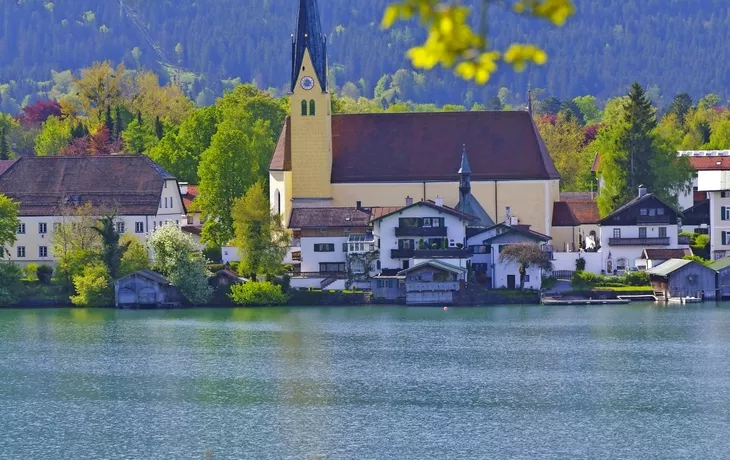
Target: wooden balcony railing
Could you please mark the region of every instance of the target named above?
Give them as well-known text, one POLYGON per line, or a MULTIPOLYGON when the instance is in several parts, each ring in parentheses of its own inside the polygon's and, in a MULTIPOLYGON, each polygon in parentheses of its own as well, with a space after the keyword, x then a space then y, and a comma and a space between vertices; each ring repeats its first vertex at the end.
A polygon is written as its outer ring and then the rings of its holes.
POLYGON ((395 227, 395 233, 397 237, 419 236, 428 237, 447 237, 447 227, 395 227))
POLYGON ((670 237, 664 238, 609 238, 609 245, 612 246, 668 246, 670 243, 670 237))

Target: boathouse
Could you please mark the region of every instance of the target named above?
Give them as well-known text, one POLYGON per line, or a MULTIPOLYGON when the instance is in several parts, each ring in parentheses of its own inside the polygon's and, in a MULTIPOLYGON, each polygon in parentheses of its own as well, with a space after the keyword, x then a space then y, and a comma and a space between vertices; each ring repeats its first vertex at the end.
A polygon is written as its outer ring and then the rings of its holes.
POLYGON ((405 277, 406 305, 446 305, 453 304, 457 294, 461 288, 467 272, 466 268, 459 267, 437 260, 427 260, 407 269, 401 271, 397 274, 405 277))
POLYGON ((701 299, 716 299, 716 271, 695 261, 680 259, 671 259, 648 271, 652 288, 656 294, 664 297, 664 299, 693 297, 701 299))
POLYGON ((716 261, 709 265, 710 268, 716 271, 717 287, 717 294, 718 298, 730 298, 730 256, 716 261))
POLYGON ((115 281, 115 306, 118 308, 144 308, 167 307, 178 306, 182 304, 184 298, 174 286, 163 276, 156 272, 149 270, 140 270, 115 281))

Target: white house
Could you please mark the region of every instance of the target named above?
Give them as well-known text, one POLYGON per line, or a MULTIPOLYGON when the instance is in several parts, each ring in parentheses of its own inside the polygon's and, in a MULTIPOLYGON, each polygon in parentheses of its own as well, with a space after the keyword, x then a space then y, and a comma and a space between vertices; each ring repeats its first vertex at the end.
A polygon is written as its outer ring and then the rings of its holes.
POLYGON ((111 212, 117 214, 116 227, 119 234, 133 234, 144 241, 151 232, 168 222, 175 222, 178 226, 186 212, 176 179, 144 155, 111 155, 109 156, 59 157, 21 157, 0 174, 0 192, 20 203, 19 212, 20 223, 18 227, 15 244, 9 248, 10 260, 23 265, 30 263, 54 264, 56 260, 53 253, 54 230, 62 223, 72 221, 78 208, 89 203, 99 216, 111 212))
POLYGON ((607 274, 620 273, 632 268, 636 268, 636 261, 641 259, 645 249, 679 249, 688 247, 688 241, 680 241, 678 234, 678 220, 681 214, 641 186, 638 196, 600 221, 601 238, 601 249, 604 269, 607 274))
POLYGON ((437 198, 433 201, 428 200, 415 202, 410 198, 406 198, 406 206, 399 208, 372 208, 372 215, 373 234, 379 243, 380 257, 380 268, 383 273, 393 274, 428 260, 438 260, 459 267, 466 267, 471 254, 465 249, 467 224, 476 220, 473 216, 444 205, 441 199, 437 198))
MULTIPOLYGON (((472 253, 472 270, 478 282, 486 283, 492 289, 504 288, 509 289, 514 289, 519 286, 520 281, 519 264, 512 262, 506 262, 500 261, 500 254, 504 248, 511 244, 530 243, 540 246, 547 250, 546 243, 550 241, 551 237, 532 231, 527 225, 513 225, 509 223, 501 223, 486 229, 469 229, 468 247, 472 253)), ((524 288, 531 289, 540 289, 542 281, 542 270, 538 267, 529 267, 525 275, 524 288)))

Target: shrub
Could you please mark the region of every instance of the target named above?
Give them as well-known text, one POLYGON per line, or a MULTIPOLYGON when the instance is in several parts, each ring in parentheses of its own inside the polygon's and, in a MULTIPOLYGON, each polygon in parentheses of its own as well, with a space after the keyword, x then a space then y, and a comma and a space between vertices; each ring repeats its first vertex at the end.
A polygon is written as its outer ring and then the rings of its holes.
POLYGON ((624 275, 622 280, 624 285, 631 286, 650 286, 650 278, 648 272, 640 271, 636 272, 629 272, 624 275))
POLYGON ((267 306, 284 305, 288 300, 288 296, 282 292, 281 286, 275 285, 269 282, 248 282, 248 283, 236 285, 231 287, 231 292, 230 297, 237 305, 248 306, 267 306))
POLYGON ((208 264, 207 267, 208 270, 214 274, 224 269, 226 265, 222 264, 208 264))
POLYGON ((70 300, 75 306, 86 307, 98 307, 107 306, 112 303, 113 291, 111 278, 108 267, 101 263, 85 266, 81 275, 77 275, 73 277, 73 283, 76 291, 76 295, 71 296, 70 300))
POLYGON ((643 286, 649 286, 650 282, 648 272, 631 272, 619 277, 598 275, 588 272, 580 272, 578 271, 574 273, 572 280, 572 287, 577 288, 608 287, 643 286))
POLYGON ((207 247, 203 250, 203 254, 205 258, 213 263, 218 264, 222 262, 222 251, 220 247, 207 247))
POLYGON ((543 276, 542 278, 541 289, 548 290, 554 288, 557 284, 557 280, 556 278, 551 276, 549 277, 543 276))
POLYGON ((53 269, 50 265, 42 264, 37 269, 37 277, 39 281, 43 284, 50 284, 52 277, 53 273, 53 269))
POLYGON ((586 261, 584 258, 580 257, 577 259, 576 260, 576 271, 584 271, 586 266, 586 261))
POLYGON ((18 300, 18 295, 19 291, 22 287, 21 283, 22 271, 16 264, 2 262, 4 263, 0 263, 0 306, 9 306, 18 300))
POLYGON ((37 277, 38 265, 34 263, 30 263, 23 268, 23 273, 26 279, 30 281, 35 281, 39 279, 37 277))

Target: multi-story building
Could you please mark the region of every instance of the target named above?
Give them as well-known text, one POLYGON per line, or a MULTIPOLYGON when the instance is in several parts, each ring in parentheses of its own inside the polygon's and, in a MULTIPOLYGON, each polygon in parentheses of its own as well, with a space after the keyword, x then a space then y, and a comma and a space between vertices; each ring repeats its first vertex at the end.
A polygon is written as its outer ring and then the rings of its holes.
POLYGON ((142 155, 112 155, 108 156, 63 157, 21 157, 0 173, 0 192, 19 203, 19 223, 15 245, 9 248, 10 260, 20 264, 37 263, 54 264, 55 260, 53 252, 54 232, 61 224, 75 220, 79 207, 90 204, 93 215, 115 214, 117 232, 121 234, 132 234, 144 241, 152 231, 168 222, 181 223, 185 210, 177 180, 147 157, 142 155))

